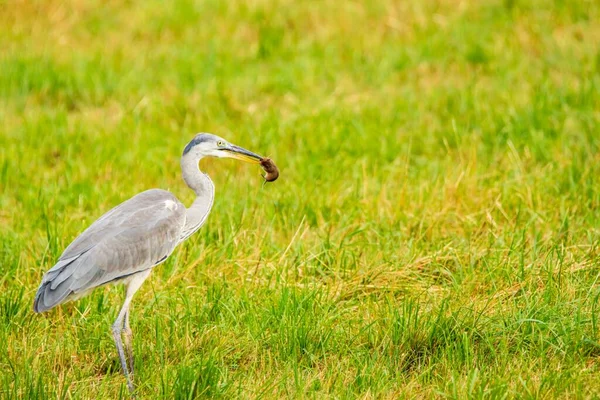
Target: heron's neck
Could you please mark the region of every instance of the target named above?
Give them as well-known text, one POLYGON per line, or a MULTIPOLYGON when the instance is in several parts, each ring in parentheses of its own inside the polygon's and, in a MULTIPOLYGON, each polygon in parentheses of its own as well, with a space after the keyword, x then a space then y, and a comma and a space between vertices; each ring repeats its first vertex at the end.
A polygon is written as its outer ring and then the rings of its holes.
POLYGON ((204 173, 200 171, 198 165, 199 159, 191 154, 189 154, 181 158, 181 165, 183 178, 186 183, 196 194, 196 198, 190 207, 186 211, 186 222, 182 234, 181 240, 184 240, 195 232, 204 224, 212 206, 214 198, 214 186, 210 178, 204 173))
POLYGON ((200 159, 190 154, 182 157, 181 162, 182 176, 187 185, 195 192, 199 198, 208 193, 214 193, 214 186, 210 178, 204 173, 199 170, 198 164, 200 159))

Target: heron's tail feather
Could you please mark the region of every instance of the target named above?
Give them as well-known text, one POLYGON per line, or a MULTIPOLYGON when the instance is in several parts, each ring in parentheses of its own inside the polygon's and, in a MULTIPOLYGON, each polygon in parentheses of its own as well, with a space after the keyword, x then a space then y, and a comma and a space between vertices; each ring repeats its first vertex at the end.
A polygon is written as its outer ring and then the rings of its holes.
POLYGON ((69 287, 65 287, 64 283, 58 287, 54 290, 51 289, 50 284, 52 282, 46 282, 41 285, 36 294, 34 302, 34 312, 39 313, 44 312, 62 303, 73 292, 69 287))
POLYGON ((35 296, 33 309, 37 314, 48 310, 62 303, 67 297, 73 293, 72 286, 69 278, 73 275, 62 273, 79 257, 75 257, 70 259, 60 261, 44 275, 42 282, 35 296))

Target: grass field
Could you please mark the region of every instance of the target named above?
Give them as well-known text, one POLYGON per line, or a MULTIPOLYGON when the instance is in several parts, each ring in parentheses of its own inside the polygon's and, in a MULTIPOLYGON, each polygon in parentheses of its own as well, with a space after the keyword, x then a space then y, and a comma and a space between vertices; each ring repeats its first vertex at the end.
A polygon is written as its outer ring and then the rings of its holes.
POLYGON ((91 296, 40 315, 32 313, 33 298, 42 276, 76 235, 104 212, 142 190, 156 187, 170 190, 188 205, 194 197, 181 180, 179 162, 182 149, 197 131, 211 132, 277 161, 282 175, 277 182, 263 186, 259 168, 227 160, 206 160, 200 165, 216 182, 216 203, 206 225, 152 274, 135 298, 132 317, 138 398, 309 398, 354 399, 439 398, 592 398, 600 396, 600 3, 590 0, 265 1, 7 1, 0 2, 0 371, 0 399, 90 399, 129 398, 109 329, 124 298, 121 286, 96 290, 91 296))

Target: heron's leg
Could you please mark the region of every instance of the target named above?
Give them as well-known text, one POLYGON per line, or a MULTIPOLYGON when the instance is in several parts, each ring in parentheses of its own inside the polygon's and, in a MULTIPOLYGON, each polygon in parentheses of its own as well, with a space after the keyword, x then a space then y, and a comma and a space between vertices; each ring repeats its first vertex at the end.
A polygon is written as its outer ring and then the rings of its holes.
POLYGON ((125 314, 123 328, 125 350, 129 365, 130 373, 132 381, 133 380, 134 372, 134 363, 133 352, 132 339, 133 335, 129 323, 129 310, 127 310, 125 314))
MULTIPOLYGON (((121 309, 115 321, 112 326, 112 331, 120 360, 122 369, 127 381, 127 385, 130 392, 133 393, 134 387, 130 375, 122 343, 121 336, 125 322, 128 326, 128 317, 130 304, 134 295, 148 276, 151 270, 149 269, 132 276, 127 287, 125 300, 121 309)), ((132 348, 128 346, 130 350, 132 348)))
POLYGON ((126 299, 117 318, 112 326, 112 332, 119 356, 122 369, 124 375, 127 381, 127 385, 130 392, 134 392, 134 388, 132 383, 130 377, 123 348, 123 344, 121 338, 121 333, 123 329, 123 322, 124 316, 129 306, 130 301, 126 299))

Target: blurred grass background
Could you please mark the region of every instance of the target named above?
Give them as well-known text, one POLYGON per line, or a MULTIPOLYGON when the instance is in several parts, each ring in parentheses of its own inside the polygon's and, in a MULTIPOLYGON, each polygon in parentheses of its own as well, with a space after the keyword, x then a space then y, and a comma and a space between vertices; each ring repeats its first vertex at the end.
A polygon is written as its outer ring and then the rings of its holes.
POLYGON ((216 184, 216 203, 206 225, 155 272, 136 296, 132 317, 139 398, 520 398, 592 398, 600 395, 598 313, 600 169, 600 4, 593 0, 543 0, 273 1, 8 1, 0 3, 0 343, 0 398, 128 398, 109 328, 122 302, 121 288, 98 289, 92 296, 38 316, 32 312, 32 299, 42 276, 72 239, 102 213, 138 192, 153 187, 169 189, 188 205, 193 196, 180 179, 179 158, 184 145, 199 131, 211 132, 275 160, 282 170, 279 181, 262 187, 259 169, 223 159, 201 162, 216 184))

